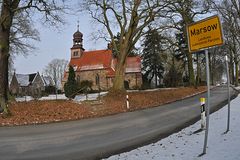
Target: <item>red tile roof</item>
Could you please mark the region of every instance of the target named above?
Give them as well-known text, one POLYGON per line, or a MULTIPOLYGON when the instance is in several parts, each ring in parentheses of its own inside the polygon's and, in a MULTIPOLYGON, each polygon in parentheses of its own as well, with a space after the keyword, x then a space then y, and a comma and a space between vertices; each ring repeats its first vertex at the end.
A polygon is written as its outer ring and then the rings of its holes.
POLYGON ((77 70, 81 70, 81 68, 87 71, 89 66, 89 70, 94 69, 99 69, 99 66, 101 69, 108 68, 109 68, 111 64, 112 54, 111 50, 96 50, 94 51, 84 51, 81 57, 79 58, 71 58, 70 63, 70 65, 75 66, 79 67, 78 68, 77 70))
MULTIPOLYGON (((84 51, 81 57, 79 58, 71 58, 70 63, 73 67, 76 67, 76 70, 79 71, 87 70, 102 69, 106 69, 107 71, 107 76, 110 77, 114 77, 115 73, 115 68, 117 61, 117 60, 112 58, 112 51, 110 50, 97 50, 93 51, 84 51)), ((126 73, 132 73, 141 72, 141 60, 140 56, 137 56, 133 57, 127 57, 126 62, 127 63, 126 68, 126 73)))
POLYGON ((127 61, 126 69, 126 73, 141 72, 141 60, 140 56, 137 56, 133 57, 127 57, 126 63, 127 61))

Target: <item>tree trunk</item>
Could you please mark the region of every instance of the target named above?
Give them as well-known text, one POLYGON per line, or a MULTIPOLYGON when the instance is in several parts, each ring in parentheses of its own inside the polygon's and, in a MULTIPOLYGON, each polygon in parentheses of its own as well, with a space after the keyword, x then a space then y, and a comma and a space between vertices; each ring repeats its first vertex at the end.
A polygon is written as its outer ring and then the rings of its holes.
POLYGON ((192 54, 187 51, 188 66, 189 80, 189 84, 190 86, 194 86, 195 84, 194 72, 192 58, 192 54))
POLYGON ((157 76, 156 65, 154 66, 154 70, 155 82, 155 87, 156 89, 158 85, 157 84, 157 76))
POLYGON ((0 105, 4 110, 4 112, 7 116, 9 113, 8 107, 7 105, 8 97, 7 92, 8 94, 8 53, 7 48, 3 47, 4 42, 4 40, 1 38, 6 37, 1 34, 0 35, 0 67, 0 105))
POLYGON ((197 56, 197 70, 196 83, 196 88, 199 86, 200 82, 200 69, 199 58, 199 54, 195 55, 197 56))
POLYGON ((127 50, 125 45, 122 45, 122 47, 120 49, 121 54, 117 57, 117 62, 116 66, 115 75, 113 86, 110 90, 111 93, 118 92, 124 92, 125 90, 124 82, 125 78, 125 68, 126 64, 125 64, 127 56, 126 50, 127 50))
MULTIPOLYGON (((189 84, 190 86, 194 86, 195 84, 195 78, 194 74, 193 63, 192 54, 188 52, 190 51, 186 50, 188 68, 189 80, 189 84)), ((187 43, 187 33, 186 26, 183 30, 183 33, 186 41, 187 43)), ((191 22, 187 19, 189 18, 185 18, 188 16, 182 18, 184 19, 186 25, 190 23, 191 22)))
POLYGON ((234 78, 235 80, 234 75, 234 64, 232 54, 230 57, 230 66, 229 64, 230 72, 230 77, 231 75, 230 82, 232 84, 234 84, 234 78))
POLYGON ((214 77, 213 68, 214 62, 213 62, 214 60, 213 53, 211 57, 211 53, 208 54, 209 58, 209 65, 210 79, 211 83, 209 84, 214 85, 214 77))
POLYGON ((10 29, 12 25, 12 21, 14 16, 14 13, 10 10, 13 9, 13 10, 18 6, 19 2, 20 1, 13 1, 15 2, 7 1, 6 0, 2 2, 1 10, 0 25, 0 104, 1 106, 4 110, 4 115, 8 116, 9 114, 10 116, 10 112, 8 108, 8 72, 9 54, 9 47, 10 29))
POLYGON ((235 84, 236 88, 238 85, 239 71, 238 65, 239 65, 238 61, 236 61, 235 64, 235 84))
POLYGON ((121 91, 119 92, 124 91, 125 91, 124 83, 125 77, 125 64, 122 64, 124 63, 120 61, 119 63, 118 61, 116 68, 114 81, 113 86, 110 91, 110 92, 121 91))

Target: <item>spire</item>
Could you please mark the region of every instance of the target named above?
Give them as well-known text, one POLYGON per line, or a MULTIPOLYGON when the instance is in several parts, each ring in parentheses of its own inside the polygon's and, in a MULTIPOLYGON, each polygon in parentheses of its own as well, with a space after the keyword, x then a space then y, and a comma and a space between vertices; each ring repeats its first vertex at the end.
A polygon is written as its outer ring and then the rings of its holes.
POLYGON ((80 22, 78 19, 77 24, 77 30, 73 35, 73 47, 76 48, 80 48, 84 50, 82 42, 83 42, 83 35, 79 30, 79 26, 80 22))
POLYGON ((79 19, 77 22, 77 31, 79 31, 79 19))

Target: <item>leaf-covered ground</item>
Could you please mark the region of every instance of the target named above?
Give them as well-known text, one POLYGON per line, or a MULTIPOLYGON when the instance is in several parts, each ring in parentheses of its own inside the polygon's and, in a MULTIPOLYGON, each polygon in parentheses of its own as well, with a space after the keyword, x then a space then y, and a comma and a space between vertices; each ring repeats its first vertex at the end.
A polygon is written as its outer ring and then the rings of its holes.
POLYGON ((9 106, 12 116, 8 118, 4 118, 0 117, 0 126, 26 125, 27 124, 37 124, 53 122, 75 120, 98 117, 136 110, 149 108, 158 106, 167 103, 175 101, 202 92, 206 91, 206 87, 199 87, 198 89, 192 88, 184 88, 156 90, 154 91, 146 91, 130 92, 125 94, 118 95, 112 96, 105 96, 100 99, 100 101, 86 101, 81 103, 77 103, 73 101, 67 100, 56 100, 40 101, 18 102, 10 102, 9 106), (131 108, 127 109, 126 104, 126 94, 129 94, 129 99, 130 107, 131 108))

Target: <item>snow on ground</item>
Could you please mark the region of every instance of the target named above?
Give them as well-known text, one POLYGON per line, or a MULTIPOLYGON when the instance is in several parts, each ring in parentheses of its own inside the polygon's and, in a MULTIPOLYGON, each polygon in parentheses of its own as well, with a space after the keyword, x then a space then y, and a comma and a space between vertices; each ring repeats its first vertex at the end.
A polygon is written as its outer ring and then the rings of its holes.
POLYGON ((138 90, 127 90, 127 92, 149 92, 156 91, 167 90, 178 89, 176 88, 154 88, 152 89, 138 90))
POLYGON ((57 94, 57 96, 55 95, 51 95, 43 97, 42 97, 39 99, 37 100, 53 100, 57 99, 62 100, 69 99, 64 95, 66 94, 57 94))
MULTIPOLYGON (((30 96, 25 96, 21 97, 17 97, 16 100, 18 102, 29 101, 34 100, 34 98, 30 96)), ((50 96, 45 96, 38 99, 39 100, 55 100, 56 99, 56 95, 48 95, 50 96)), ((57 94, 57 98, 58 100, 67 99, 64 94, 57 94)))
MULTIPOLYGON (((85 94, 77 95, 74 99, 74 101, 79 102, 86 100, 96 100, 98 98, 99 94, 97 93, 91 93, 93 94, 89 94, 88 93, 87 98, 85 94)), ((64 100, 69 99, 63 94, 58 94, 56 98, 56 96, 57 95, 51 95, 39 98, 38 100, 56 100, 57 97, 58 100, 64 100)), ((25 96, 23 97, 17 97, 16 100, 17 101, 19 102, 28 101, 34 100, 35 99, 30 96, 25 96)), ((102 92, 100 93, 101 97, 102 95, 106 95, 108 93, 106 92, 102 92)))
POLYGON ((240 86, 236 87, 234 88, 240 91, 240 86))
POLYGON ((22 97, 18 97, 14 99, 18 102, 29 101, 33 100, 34 99, 30 96, 26 96, 22 97))
POLYGON ((155 143, 144 146, 131 151, 110 157, 106 160, 240 160, 240 154, 239 150, 240 146, 240 96, 239 96, 231 102, 231 108, 230 131, 226 134, 222 134, 226 131, 227 123, 227 105, 220 110, 210 115, 210 119, 209 132, 207 153, 201 157, 197 156, 203 152, 203 146, 205 131, 200 132, 195 134, 192 133, 200 128, 200 120, 194 124, 184 129, 177 133, 170 135, 170 136, 155 143))
MULTIPOLYGON (((79 95, 77 95, 74 99, 74 101, 78 102, 86 100, 96 100, 98 98, 99 94, 99 93, 91 93, 93 94, 89 94, 86 96, 85 94, 79 95)), ((106 92, 101 92, 100 91, 100 96, 106 95, 108 93, 106 92)))

